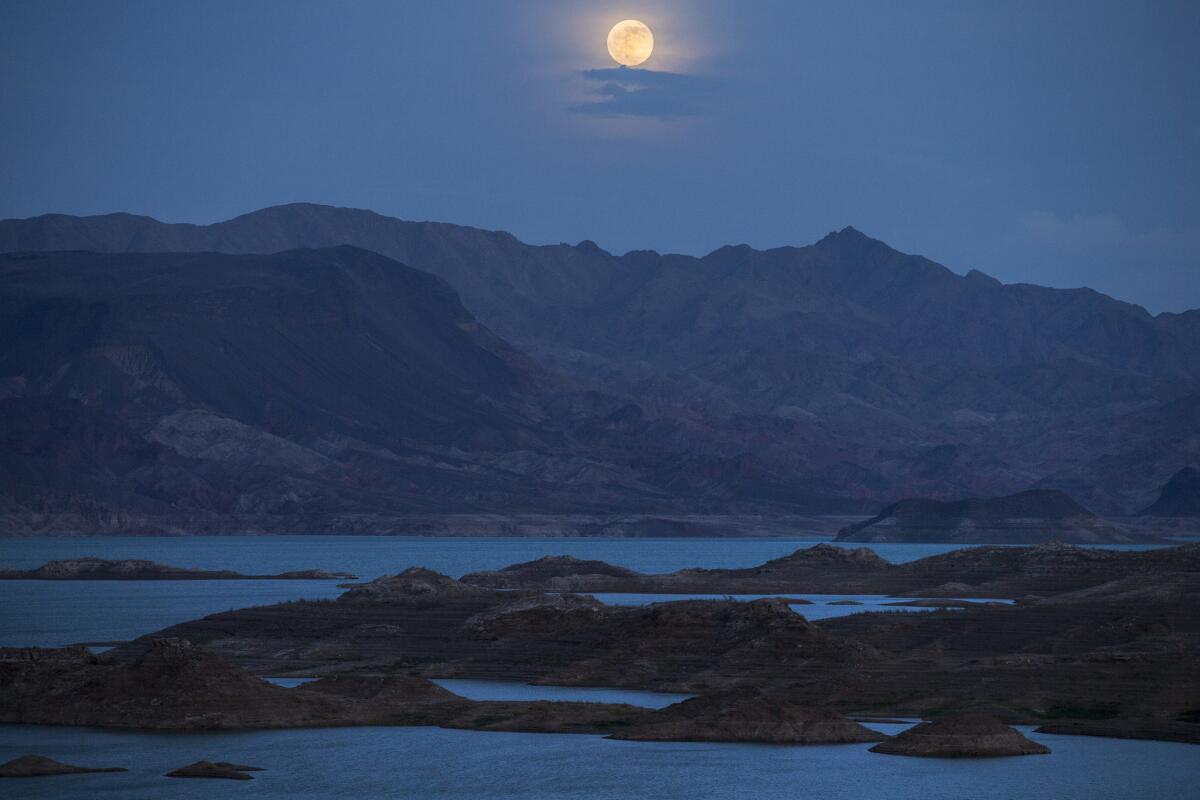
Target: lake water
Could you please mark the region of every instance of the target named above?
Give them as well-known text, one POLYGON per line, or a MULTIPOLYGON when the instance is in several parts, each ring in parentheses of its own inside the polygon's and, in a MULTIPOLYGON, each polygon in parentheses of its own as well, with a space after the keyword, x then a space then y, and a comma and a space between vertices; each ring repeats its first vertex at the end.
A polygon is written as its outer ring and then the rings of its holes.
MULTIPOLYGON (((0 797, 57 798, 224 798, 232 795, 261 798, 633 798, 909 798, 959 800, 1002 798, 1105 799, 1151 797, 1161 800, 1194 798, 1200 746, 1030 734, 1053 749, 1052 756, 988 760, 926 760, 870 754, 867 745, 800 747, 722 744, 615 742, 597 736, 483 733, 422 728, 378 728, 172 734, 0 725, 0 762, 27 752, 84 765, 129 767, 129 773, 54 777, 2 782, 0 797), (249 783, 161 778, 166 771, 202 759, 243 762, 268 768, 249 783)), ((420 564, 454 576, 553 554, 595 558, 653 573, 689 566, 746 567, 815 543, 813 539, 696 540, 486 539, 296 536, 158 538, 0 539, 0 566, 31 569, 51 559, 93 555, 109 558, 146 558, 174 565, 265 573, 310 567, 353 572, 366 579, 420 564)), ((60 582, 0 581, 0 645, 26 645, 126 639, 208 613, 290 599, 336 597, 336 581, 226 581, 60 582)), ((444 681, 451 690, 476 699, 551 699, 604 701, 659 707, 681 696, 619 690, 529 686, 484 681, 444 681)), ((803 614, 853 613, 875 607, 888 599, 863 595, 864 607, 826 605, 833 596, 806 596, 819 604, 795 607, 803 614)), ((874 547, 885 558, 902 562, 954 548, 936 545, 883 545, 874 547)), ((605 601, 644 602, 678 597, 600 595, 605 601)), ((875 728, 893 734, 906 726, 877 724, 875 728)))
MULTIPOLYGON (((868 753, 868 745, 804 746, 622 742, 596 736, 474 732, 421 728, 375 728, 171 734, 0 725, 0 760, 31 751, 77 764, 128 767, 131 772, 5 781, 0 790, 15 798, 268 798, 272 800, 370 798, 525 800, 575 799, 738 800, 860 800, 877 798, 935 800, 1132 800, 1194 800, 1200 748, 1188 745, 1025 733, 1052 748, 1052 755, 1004 759, 916 759, 868 753), (167 779, 163 773, 201 759, 234 761, 267 768, 248 782, 167 779)), ((891 733, 905 726, 877 725, 891 733)))
MULTIPOLYGON (((609 703, 623 703, 648 708, 661 708, 689 698, 693 695, 599 687, 570 687, 546 686, 503 681, 455 678, 451 679, 434 679, 433 682, 465 698, 483 701, 565 701, 609 703)), ((275 677, 265 677, 265 681, 287 688, 293 688, 311 682, 315 678, 275 677)))

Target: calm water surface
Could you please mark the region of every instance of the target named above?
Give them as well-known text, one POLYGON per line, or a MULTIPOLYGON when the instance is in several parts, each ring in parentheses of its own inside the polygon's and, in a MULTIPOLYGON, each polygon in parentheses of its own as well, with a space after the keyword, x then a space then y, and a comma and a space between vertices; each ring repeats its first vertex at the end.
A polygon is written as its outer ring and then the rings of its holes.
MULTIPOLYGON (((649 691, 596 687, 572 687, 544 686, 505 681, 454 678, 456 679, 434 679, 433 682, 465 698, 484 701, 566 701, 612 703, 623 703, 648 708, 661 708, 689 698, 693 695, 649 691)), ((310 678, 277 677, 265 677, 266 681, 287 688, 294 688, 316 679, 310 678)))
MULTIPOLYGON (((162 734, 0 725, 0 760, 30 751, 81 764, 129 767, 129 773, 53 777, 4 782, 8 796, 30 798, 324 798, 484 798, 491 800, 542 798, 694 800, 700 798, 772 800, 857 800, 883 798, 934 800, 1194 800, 1200 748, 1191 745, 1028 734, 1052 748, 1052 755, 1009 759, 916 759, 868 753, 868 745, 805 746, 620 742, 596 736, 472 732, 422 728, 360 728, 228 733, 162 734), (236 761, 267 768, 247 782, 166 779, 163 773, 200 759, 236 761)), ((891 733, 905 726, 877 726, 891 733)))

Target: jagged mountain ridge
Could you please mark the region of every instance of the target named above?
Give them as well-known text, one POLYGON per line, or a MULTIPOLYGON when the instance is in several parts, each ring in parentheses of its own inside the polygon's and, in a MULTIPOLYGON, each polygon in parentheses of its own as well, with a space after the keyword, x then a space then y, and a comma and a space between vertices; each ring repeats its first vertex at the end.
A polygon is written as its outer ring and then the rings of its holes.
POLYGON ((1095 292, 1002 284, 975 271, 964 277, 919 256, 906 256, 850 228, 807 247, 757 251, 745 246, 723 248, 702 258, 637 251, 614 257, 593 244, 529 246, 506 234, 446 224, 405 222, 366 211, 297 204, 270 208, 210 226, 170 225, 131 215, 79 218, 58 215, 0 222, 0 249, 87 248, 113 251, 188 250, 251 252, 349 243, 388 255, 445 278, 483 323, 554 369, 632 398, 633 404, 620 418, 595 421, 596 442, 624 447, 659 415, 687 420, 687 437, 674 425, 669 436, 696 442, 683 471, 720 472, 713 489, 721 503, 737 499, 739 474, 758 487, 785 473, 776 493, 795 492, 795 485, 873 505, 913 494, 942 498, 1009 493, 1036 485, 1063 489, 1098 511, 1123 514, 1146 505, 1168 475, 1195 459, 1200 422, 1189 412, 1200 396, 1200 312, 1155 315, 1095 292))

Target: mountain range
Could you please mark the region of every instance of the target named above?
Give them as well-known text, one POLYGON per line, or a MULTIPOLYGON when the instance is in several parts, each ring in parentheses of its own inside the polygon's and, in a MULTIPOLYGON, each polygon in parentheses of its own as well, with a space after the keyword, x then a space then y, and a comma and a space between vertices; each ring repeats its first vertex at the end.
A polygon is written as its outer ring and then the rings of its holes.
POLYGON ((5 407, 3 501, 14 524, 105 526, 132 519, 180 530, 237 527, 354 528, 345 515, 381 520, 411 512, 864 513, 912 495, 947 500, 1039 489, 1062 489, 1095 512, 1126 515, 1149 505, 1171 474, 1200 460, 1200 311, 1157 315, 1090 290, 1004 284, 975 270, 964 276, 846 228, 803 248, 724 247, 701 258, 640 251, 613 256, 594 244, 534 246, 503 233, 447 224, 407 222, 360 210, 294 203, 211 225, 168 224, 127 214, 0 221, 1 401, 5 407))

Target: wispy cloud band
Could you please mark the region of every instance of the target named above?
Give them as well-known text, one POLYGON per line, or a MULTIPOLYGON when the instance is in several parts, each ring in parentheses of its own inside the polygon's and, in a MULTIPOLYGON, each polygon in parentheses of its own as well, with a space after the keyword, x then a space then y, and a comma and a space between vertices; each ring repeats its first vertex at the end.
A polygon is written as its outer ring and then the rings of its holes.
POLYGON ((571 105, 567 109, 574 112, 604 116, 633 116, 669 119, 701 115, 707 111, 720 90, 719 82, 703 77, 676 73, 620 67, 584 70, 579 74, 592 85, 588 93, 592 100, 571 105))

